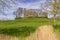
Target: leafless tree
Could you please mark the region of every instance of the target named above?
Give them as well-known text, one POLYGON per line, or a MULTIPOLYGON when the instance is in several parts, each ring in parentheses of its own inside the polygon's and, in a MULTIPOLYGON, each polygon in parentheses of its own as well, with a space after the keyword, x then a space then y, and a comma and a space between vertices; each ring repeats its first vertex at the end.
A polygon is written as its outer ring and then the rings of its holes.
POLYGON ((10 11, 8 10, 15 6, 19 4, 18 3, 17 0, 0 0, 0 13, 6 14, 5 13, 6 11, 10 11))

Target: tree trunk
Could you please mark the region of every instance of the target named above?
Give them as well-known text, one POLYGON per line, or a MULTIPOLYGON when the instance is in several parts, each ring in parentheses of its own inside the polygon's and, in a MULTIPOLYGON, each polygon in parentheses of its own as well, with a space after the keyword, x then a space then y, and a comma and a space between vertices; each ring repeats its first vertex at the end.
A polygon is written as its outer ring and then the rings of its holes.
POLYGON ((56 14, 54 14, 54 19, 53 17, 54 21, 54 25, 56 25, 56 14))

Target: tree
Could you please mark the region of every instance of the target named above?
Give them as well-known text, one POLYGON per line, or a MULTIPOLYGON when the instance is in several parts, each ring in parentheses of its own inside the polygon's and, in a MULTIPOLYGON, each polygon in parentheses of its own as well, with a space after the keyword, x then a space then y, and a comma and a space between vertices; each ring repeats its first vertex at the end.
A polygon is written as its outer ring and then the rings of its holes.
POLYGON ((17 7, 18 3, 17 0, 0 0, 0 13, 5 14, 6 10, 8 12, 11 8, 12 10, 14 6, 14 9, 16 5, 17 7))
MULTIPOLYGON (((56 2, 52 3, 52 8, 53 6, 52 11, 53 15, 54 13, 54 18, 53 16, 54 20, 54 25, 56 25, 56 14, 60 13, 60 2, 54 1, 56 2)), ((60 0, 58 0, 58 1, 59 1, 60 0)))

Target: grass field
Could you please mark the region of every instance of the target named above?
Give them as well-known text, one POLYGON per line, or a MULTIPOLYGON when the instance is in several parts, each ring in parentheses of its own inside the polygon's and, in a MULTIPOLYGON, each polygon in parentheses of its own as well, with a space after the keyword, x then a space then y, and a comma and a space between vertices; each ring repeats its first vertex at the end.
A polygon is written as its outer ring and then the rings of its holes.
POLYGON ((13 21, 0 21, 0 28, 3 28, 1 27, 6 28, 17 27, 28 26, 32 26, 36 27, 41 25, 44 24, 52 24, 53 22, 53 20, 52 19, 42 18, 19 18, 21 19, 17 19, 13 21))
MULTIPOLYGON (((11 21, 0 21, 0 34, 10 35, 17 36, 28 36, 29 34, 34 32, 39 26, 44 25, 53 25, 53 19, 41 18, 18 18, 18 19, 11 21)), ((55 29, 57 33, 59 34, 60 32, 60 26, 56 27, 54 25, 54 31, 55 29), (57 31, 58 31, 59 32, 57 32, 57 31)), ((60 19, 56 19, 56 24, 60 25, 60 19)))

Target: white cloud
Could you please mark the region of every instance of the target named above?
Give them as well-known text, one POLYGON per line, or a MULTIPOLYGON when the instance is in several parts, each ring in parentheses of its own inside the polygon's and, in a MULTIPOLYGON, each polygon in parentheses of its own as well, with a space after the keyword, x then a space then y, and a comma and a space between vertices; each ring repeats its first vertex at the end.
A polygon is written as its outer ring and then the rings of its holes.
POLYGON ((26 3, 20 3, 20 7, 30 9, 40 9, 40 7, 42 4, 43 3, 47 2, 46 1, 46 0, 41 1, 43 0, 38 1, 40 2, 36 2, 26 3))

